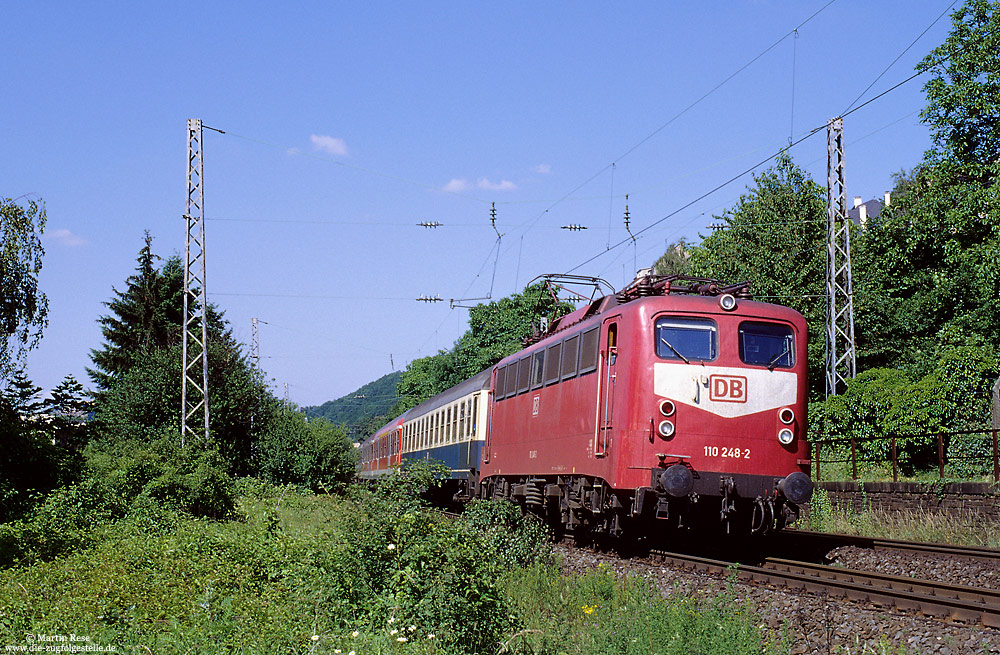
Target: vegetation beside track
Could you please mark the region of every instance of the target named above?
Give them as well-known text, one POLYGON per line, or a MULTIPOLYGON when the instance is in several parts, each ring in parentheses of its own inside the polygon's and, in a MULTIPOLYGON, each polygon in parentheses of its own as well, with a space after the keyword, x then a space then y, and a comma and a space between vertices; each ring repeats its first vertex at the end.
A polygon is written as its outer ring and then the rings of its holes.
POLYGON ((889 512, 868 507, 859 512, 852 507, 833 503, 824 489, 816 489, 810 503, 808 521, 800 528, 814 531, 911 541, 1000 548, 1000 526, 958 515, 946 513, 906 511, 900 512, 889 512))
POLYGON ((431 468, 395 476, 372 488, 352 487, 346 496, 317 495, 246 479, 239 481, 232 518, 220 520, 194 516, 183 509, 154 502, 140 502, 124 517, 102 521, 55 557, 29 560, 0 572, 0 643, 25 644, 25 635, 87 635, 91 643, 139 652, 302 653, 591 653, 741 653, 784 652, 780 645, 759 634, 754 612, 729 594, 707 602, 686 598, 663 600, 651 584, 638 578, 619 579, 603 568, 580 577, 563 576, 551 557, 544 528, 506 502, 476 502, 458 519, 448 518, 422 504, 413 493, 434 477, 431 468))

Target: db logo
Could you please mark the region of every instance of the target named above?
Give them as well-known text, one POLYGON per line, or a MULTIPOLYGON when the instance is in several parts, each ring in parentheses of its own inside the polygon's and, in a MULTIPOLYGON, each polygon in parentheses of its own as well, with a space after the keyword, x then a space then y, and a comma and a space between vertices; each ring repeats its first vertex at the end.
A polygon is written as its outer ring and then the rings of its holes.
POLYGON ((747 378, 740 376, 732 376, 712 375, 709 379, 709 395, 711 401, 742 403, 747 402, 747 378))

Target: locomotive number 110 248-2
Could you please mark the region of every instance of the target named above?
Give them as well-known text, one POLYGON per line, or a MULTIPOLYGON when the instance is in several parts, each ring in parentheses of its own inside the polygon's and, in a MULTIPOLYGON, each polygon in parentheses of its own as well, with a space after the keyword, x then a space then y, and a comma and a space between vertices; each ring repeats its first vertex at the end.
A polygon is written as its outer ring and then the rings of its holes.
POLYGON ((737 447, 724 447, 706 445, 704 448, 704 456, 709 457, 735 458, 740 459, 749 459, 751 453, 750 449, 741 449, 737 447))

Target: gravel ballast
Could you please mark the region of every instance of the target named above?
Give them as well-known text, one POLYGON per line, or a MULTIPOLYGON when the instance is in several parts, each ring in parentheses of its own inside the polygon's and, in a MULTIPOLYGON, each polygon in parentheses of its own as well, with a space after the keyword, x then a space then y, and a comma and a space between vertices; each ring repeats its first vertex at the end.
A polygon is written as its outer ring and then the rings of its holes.
MULTIPOLYGON (((761 630, 787 631, 793 641, 790 653, 895 654, 901 644, 912 654, 934 653, 939 654, 1000 653, 1000 631, 975 625, 971 626, 929 618, 892 609, 878 609, 842 599, 780 589, 766 585, 735 582, 735 588, 738 598, 748 599, 761 616, 761 630)), ((995 588, 1000 575, 995 566, 983 561, 928 558, 915 563, 915 556, 845 547, 836 549, 831 556, 844 567, 902 575, 918 569, 920 578, 942 580, 958 584, 995 588)), ((664 596, 683 594, 708 597, 716 594, 727 585, 726 577, 621 558, 608 554, 557 545, 554 552, 562 558, 565 573, 583 573, 603 563, 618 574, 634 573, 653 580, 664 596)))

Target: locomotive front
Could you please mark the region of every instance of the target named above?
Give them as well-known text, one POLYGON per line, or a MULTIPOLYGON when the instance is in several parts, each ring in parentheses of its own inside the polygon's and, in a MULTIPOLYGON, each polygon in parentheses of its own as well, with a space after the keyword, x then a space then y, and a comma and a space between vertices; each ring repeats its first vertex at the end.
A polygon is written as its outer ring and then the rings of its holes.
POLYGON ((786 307, 757 302, 730 294, 677 296, 669 293, 636 301, 633 343, 646 343, 633 354, 633 400, 631 422, 633 435, 632 444, 616 468, 635 490, 633 515, 676 520, 680 525, 706 520, 722 526, 726 532, 764 532, 791 522, 798 516, 798 506, 811 497, 809 448, 806 442, 807 326, 802 315, 786 307))

